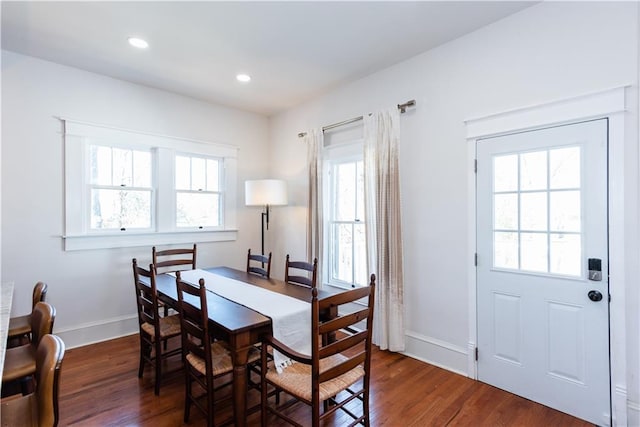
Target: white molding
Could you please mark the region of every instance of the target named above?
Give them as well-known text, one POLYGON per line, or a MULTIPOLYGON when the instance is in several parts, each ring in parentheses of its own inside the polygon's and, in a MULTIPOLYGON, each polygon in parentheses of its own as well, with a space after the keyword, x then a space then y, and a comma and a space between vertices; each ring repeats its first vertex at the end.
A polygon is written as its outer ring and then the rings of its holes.
POLYGON ((102 249, 174 244, 234 241, 237 239, 237 230, 223 230, 221 231, 160 232, 140 233, 134 233, 119 235, 70 235, 62 236, 65 251, 69 251, 95 249, 102 249))
POLYGON ((416 332, 407 330, 405 333, 406 343, 405 350, 402 354, 461 375, 468 376, 465 371, 467 355, 466 349, 438 339, 420 334, 416 332), (428 358, 421 356, 427 354, 431 357, 428 358))
MULTIPOLYGON (((625 287, 625 234, 624 213, 625 185, 634 187, 634 183, 625 181, 624 176, 626 91, 631 85, 625 85, 619 87, 576 96, 569 98, 465 120, 467 128, 467 152, 470 165, 468 175, 468 200, 470 208, 468 214, 469 239, 468 258, 473 260, 476 252, 476 176, 472 166, 476 156, 476 143, 478 139, 509 133, 598 118, 609 118, 609 212, 613 213, 609 223, 610 275, 610 293, 618 296, 612 298, 610 309, 610 343, 620 343, 611 347, 611 380, 613 384, 621 384, 621 391, 626 385, 626 335, 624 326, 626 317, 624 301, 625 287)), ((476 268, 471 268, 468 276, 469 318, 469 343, 477 343, 476 268)), ((626 402, 626 391, 623 397, 617 390, 612 393, 612 414, 614 420, 626 422, 629 403, 626 402)), ((474 379, 477 372, 477 360, 467 365, 467 375, 474 379)))
POLYGON ((467 139, 475 139, 497 135, 505 133, 554 125, 575 121, 608 116, 608 115, 625 111, 625 89, 631 85, 626 85, 621 87, 605 90, 561 100, 557 100, 547 103, 524 107, 477 118, 472 118, 465 120, 467 131, 467 139))
POLYGON ((54 328, 54 333, 59 336, 65 342, 65 346, 70 349, 117 338, 137 333, 139 328, 137 314, 121 316, 94 322, 89 322, 70 328, 64 328, 59 330, 54 328))

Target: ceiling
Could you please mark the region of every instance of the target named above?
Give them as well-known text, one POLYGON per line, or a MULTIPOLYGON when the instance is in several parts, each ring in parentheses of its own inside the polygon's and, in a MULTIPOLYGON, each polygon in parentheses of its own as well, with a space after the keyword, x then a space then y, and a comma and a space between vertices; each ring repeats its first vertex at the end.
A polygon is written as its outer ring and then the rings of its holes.
POLYGON ((8 50, 136 83, 268 116, 300 104, 345 83, 358 79, 440 45, 536 3, 511 1, 339 2, 318 1, 292 2, 178 2, 156 1, 128 2, 65 2, 1 1, 2 48, 8 50), (138 36, 149 41, 149 49, 139 50, 126 43, 129 36, 138 36), (239 72, 252 75, 252 82, 242 84, 234 79, 239 72))

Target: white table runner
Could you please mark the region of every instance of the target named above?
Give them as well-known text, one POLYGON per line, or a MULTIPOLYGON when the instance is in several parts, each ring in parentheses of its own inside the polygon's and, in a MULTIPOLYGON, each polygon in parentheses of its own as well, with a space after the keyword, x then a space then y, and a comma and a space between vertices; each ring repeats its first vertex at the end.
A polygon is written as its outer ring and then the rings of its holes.
MULTIPOLYGON (((206 288, 213 293, 249 308, 271 318, 274 338, 296 351, 309 356, 311 352, 311 304, 307 302, 240 281, 199 269, 187 271, 181 271, 181 280, 197 285, 200 278, 204 278, 206 288)), ((278 372, 293 362, 279 352, 274 352, 274 361, 278 372)))

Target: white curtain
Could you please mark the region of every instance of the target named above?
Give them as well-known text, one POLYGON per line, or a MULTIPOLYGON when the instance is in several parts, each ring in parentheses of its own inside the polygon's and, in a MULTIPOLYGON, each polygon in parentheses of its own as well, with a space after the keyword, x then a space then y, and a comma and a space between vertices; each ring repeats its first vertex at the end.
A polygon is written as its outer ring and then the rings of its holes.
POLYGON ((400 351, 405 350, 404 327, 403 281, 403 264, 398 159, 399 133, 399 111, 395 108, 388 111, 377 113, 364 117, 364 140, 365 202, 367 228, 367 251, 368 271, 376 273, 376 284, 373 329, 373 342, 383 350, 400 351))
MULTIPOLYGON (((308 182, 309 186, 308 191, 309 196, 308 203, 307 238, 307 253, 308 261, 313 261, 314 257, 318 259, 317 272, 318 270, 318 277, 322 278, 323 232, 323 206, 322 202, 323 188, 323 183, 322 176, 323 170, 322 159, 323 137, 322 129, 318 128, 308 131, 304 138, 307 146, 308 152, 307 160, 309 177, 308 182)), ((320 280, 318 286, 322 286, 322 280, 320 280)))

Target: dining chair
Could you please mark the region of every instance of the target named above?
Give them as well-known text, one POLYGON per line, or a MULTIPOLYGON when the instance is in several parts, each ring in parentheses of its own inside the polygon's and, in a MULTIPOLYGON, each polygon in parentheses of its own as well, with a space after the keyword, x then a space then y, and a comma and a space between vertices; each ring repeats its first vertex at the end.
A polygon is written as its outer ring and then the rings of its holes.
MULTIPOLYGON (((215 391, 227 385, 232 385, 231 381, 214 388, 214 380, 233 373, 233 365, 227 342, 215 340, 209 324, 209 316, 207 300, 207 292, 204 279, 200 278, 198 286, 182 281, 178 271, 176 281, 178 300, 178 310, 181 324, 183 360, 185 361, 185 399, 184 422, 188 424, 190 416, 190 409, 192 404, 205 415, 209 427, 214 426, 215 410, 215 391)), ((249 363, 253 363, 260 358, 259 352, 252 348, 249 354, 249 363)))
POLYGON ((312 307, 311 356, 298 353, 272 337, 264 337, 261 358, 262 369, 261 404, 262 425, 267 425, 267 416, 271 413, 293 425, 302 426, 282 411, 300 401, 312 407, 312 427, 318 427, 323 419, 340 409, 355 420, 350 425, 363 424, 369 427, 369 396, 372 325, 375 283, 375 276, 372 273, 369 286, 343 292, 319 300, 317 288, 312 289, 312 307), (280 374, 269 362, 267 344, 296 362, 284 368, 280 374), (331 308, 337 308, 340 314, 340 307, 366 298, 367 304, 353 312, 348 311, 331 319, 324 320, 320 319, 320 313, 331 308), (268 387, 273 387, 290 395, 292 399, 280 405, 271 406, 268 401, 268 387), (344 407, 355 399, 361 400, 362 406, 362 415, 354 415, 352 406, 344 407), (335 340, 326 343, 320 338, 326 334, 335 334, 335 340), (364 320, 364 328, 360 325, 364 320))
MULTIPOLYGON (((10 318, 9 323, 7 336, 8 338, 7 343, 9 347, 26 344, 31 338, 31 313, 24 315, 10 318)), ((33 289, 32 296, 32 312, 38 302, 45 301, 48 288, 46 283, 40 281, 36 283, 33 289)))
POLYGON ((272 253, 270 252, 268 256, 261 254, 252 254, 249 248, 247 258, 247 265, 246 272, 259 275, 268 279, 270 276, 272 253), (256 265, 257 262, 260 265, 256 265))
POLYGON ((146 362, 155 368, 154 393, 159 396, 162 374, 162 368, 168 358, 181 354, 181 346, 169 349, 166 344, 169 340, 180 336, 180 321, 178 315, 174 315, 161 317, 158 313, 159 304, 153 265, 149 265, 149 270, 139 267, 135 257, 132 262, 139 327, 140 351, 138 377, 142 378, 146 362), (140 278, 147 278, 146 282, 140 278))
MULTIPOLYGON (((152 261, 154 268, 155 274, 168 273, 174 273, 178 271, 190 269, 196 269, 197 248, 195 243, 192 248, 181 248, 173 249, 157 250, 155 246, 152 249, 152 261)), ((164 308, 164 316, 168 316, 169 308, 168 306, 161 302, 159 306, 164 308)))
POLYGON ((289 253, 287 254, 285 268, 285 282, 304 286, 312 288, 315 288, 317 284, 317 258, 311 263, 304 261, 290 261, 289 253), (297 270, 302 270, 303 272, 295 271, 297 270), (310 274, 312 278, 308 278, 310 274))
POLYGON ((39 342, 35 358, 35 379, 36 385, 35 392, 16 398, 3 399, 1 403, 2 426, 27 426, 56 427, 59 419, 58 396, 60 371, 65 352, 64 342, 57 335, 45 334, 39 342))
POLYGON ((31 330, 32 337, 30 342, 20 346, 6 349, 4 367, 2 374, 2 384, 4 385, 12 381, 22 380, 22 393, 27 394, 30 378, 36 373, 36 352, 41 339, 46 335, 52 333, 56 312, 55 308, 47 302, 38 302, 32 312, 31 319, 31 330))

